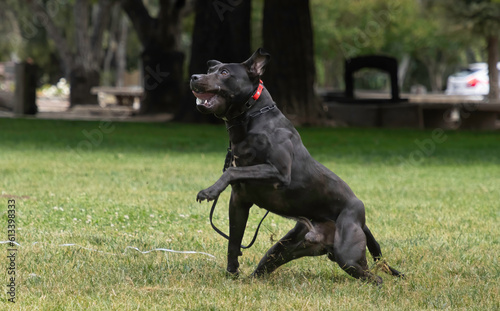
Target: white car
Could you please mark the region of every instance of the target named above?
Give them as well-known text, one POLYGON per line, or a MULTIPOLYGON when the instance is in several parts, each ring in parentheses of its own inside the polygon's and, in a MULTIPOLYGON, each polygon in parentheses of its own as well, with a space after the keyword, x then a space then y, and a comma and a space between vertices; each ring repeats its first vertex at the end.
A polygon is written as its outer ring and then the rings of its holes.
MULTIPOLYGON (((444 94, 451 95, 487 95, 489 92, 489 85, 488 68, 487 63, 472 63, 465 69, 459 72, 449 76, 447 82, 447 88, 444 94)), ((500 61, 497 65, 497 67, 500 71, 500 61)))

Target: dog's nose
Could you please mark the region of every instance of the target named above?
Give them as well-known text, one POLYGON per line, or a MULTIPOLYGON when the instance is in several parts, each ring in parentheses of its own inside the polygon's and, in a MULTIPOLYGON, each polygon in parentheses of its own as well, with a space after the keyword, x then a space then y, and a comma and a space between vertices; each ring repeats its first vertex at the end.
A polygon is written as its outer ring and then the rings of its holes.
POLYGON ((200 77, 200 75, 195 74, 191 76, 191 81, 195 81, 199 79, 200 77))

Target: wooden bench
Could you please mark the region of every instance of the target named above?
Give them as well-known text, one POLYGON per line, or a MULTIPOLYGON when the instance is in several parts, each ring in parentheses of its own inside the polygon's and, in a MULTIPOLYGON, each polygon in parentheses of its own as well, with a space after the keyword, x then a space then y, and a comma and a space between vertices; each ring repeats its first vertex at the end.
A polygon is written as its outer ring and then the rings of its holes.
POLYGON ((113 95, 116 99, 117 104, 121 106, 132 106, 134 102, 135 98, 141 98, 144 92, 143 88, 139 86, 117 87, 100 86, 98 87, 94 87, 91 89, 91 93, 98 96, 101 94, 113 95))
POLYGON ((339 97, 323 97, 328 108, 328 116, 340 125, 367 127, 382 127, 397 128, 406 127, 410 128, 445 129, 470 129, 491 130, 500 129, 500 102, 490 103, 481 100, 463 96, 452 96, 441 94, 429 94, 421 95, 407 94, 408 100, 404 102, 393 102, 389 99, 376 98, 375 94, 370 94, 371 98, 359 97, 355 99, 350 99, 339 97))
POLYGON ((457 96, 449 96, 445 95, 435 96, 418 96, 410 97, 410 103, 418 105, 420 110, 424 128, 439 128, 448 129, 452 128, 469 129, 493 130, 498 129, 498 122, 500 114, 500 102, 492 103, 485 102, 481 100, 468 99, 467 97, 457 96))

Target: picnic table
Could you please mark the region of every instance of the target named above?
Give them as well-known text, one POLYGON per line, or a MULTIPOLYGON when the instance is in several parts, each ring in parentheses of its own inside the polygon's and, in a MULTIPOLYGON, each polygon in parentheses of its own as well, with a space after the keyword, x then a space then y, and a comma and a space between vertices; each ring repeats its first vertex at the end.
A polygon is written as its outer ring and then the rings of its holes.
POLYGON ((495 102, 491 103, 478 99, 469 98, 464 96, 436 95, 429 96, 414 96, 410 98, 410 102, 419 106, 423 120, 423 124, 425 128, 450 128, 450 113, 455 112, 459 118, 458 127, 462 129, 475 129, 492 130, 496 129, 500 114, 500 102, 495 102))
POLYGON ((500 128, 500 102, 488 102, 479 97, 453 96, 441 94, 427 94, 419 95, 406 93, 407 101, 395 102, 387 98, 387 94, 379 98, 375 93, 364 94, 360 93, 356 99, 323 95, 329 114, 332 119, 340 124, 351 126, 386 127, 399 127, 457 129, 470 129, 493 130, 500 128))
POLYGON ((139 86, 114 87, 107 86, 100 86, 91 88, 91 93, 95 95, 106 94, 115 96, 117 104, 121 106, 132 106, 134 102, 135 98, 141 98, 144 92, 143 88, 139 86))

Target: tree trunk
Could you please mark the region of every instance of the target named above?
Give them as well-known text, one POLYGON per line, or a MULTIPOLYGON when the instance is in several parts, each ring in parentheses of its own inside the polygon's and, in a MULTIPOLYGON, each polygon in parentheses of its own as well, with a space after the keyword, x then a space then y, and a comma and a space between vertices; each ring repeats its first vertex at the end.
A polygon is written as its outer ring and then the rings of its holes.
POLYGON ((124 82, 126 71, 127 62, 126 53, 126 49, 128 34, 128 27, 129 29, 127 17, 121 14, 120 21, 120 27, 117 47, 116 54, 117 63, 116 82, 116 86, 120 87, 124 86, 124 82))
POLYGON ((183 71, 184 53, 173 51, 163 51, 152 47, 143 51, 142 55, 144 95, 141 102, 140 114, 152 114, 166 112, 175 112, 182 97, 182 91, 184 88, 182 84, 183 80, 183 71))
POLYGON ((490 35, 488 38, 488 64, 490 88, 488 98, 491 101, 497 101, 500 99, 499 94, 500 94, 499 89, 499 74, 497 66, 498 60, 498 51, 499 39, 498 35, 490 35))
POLYGON ((112 71, 112 63, 114 59, 116 52, 118 44, 119 38, 118 30, 122 15, 121 7, 117 6, 113 8, 111 13, 111 17, 109 33, 108 37, 108 47, 104 56, 103 66, 103 70, 104 74, 102 80, 102 85, 109 86, 113 84, 112 71))
MULTIPOLYGON (((189 78, 192 74, 207 73, 207 61, 213 59, 223 62, 242 62, 248 58, 251 54, 250 43, 250 23, 251 1, 247 0, 239 1, 215 1, 197 0, 195 8, 196 14, 191 51, 191 56, 189 68, 189 78)), ((216 118, 212 116, 202 115, 196 110, 195 99, 189 88, 186 88, 185 96, 181 108, 176 116, 176 120, 187 122, 216 122, 216 118)))
POLYGON ((428 73, 430 86, 433 93, 438 93, 443 91, 443 77, 446 67, 445 62, 441 60, 437 55, 435 59, 431 56, 430 58, 421 60, 425 65, 428 73))
POLYGON ((94 70, 88 71, 81 67, 72 68, 70 72, 70 100, 71 106, 80 105, 97 105, 98 103, 97 95, 92 95, 90 89, 95 86, 99 84, 100 74, 100 70, 94 70))
POLYGON ((70 68, 70 105, 98 105, 98 100, 97 95, 91 94, 91 88, 99 85, 102 66, 103 50, 102 45, 103 31, 110 26, 109 17, 113 0, 99 0, 93 7, 89 0, 76 0, 74 6, 75 28, 76 47, 75 60, 70 68), (93 10, 91 19, 89 9, 93 10))
POLYGON ((319 117, 323 115, 320 102, 314 91, 315 67, 313 49, 313 35, 308 0, 266 0, 264 5, 263 28, 263 34, 264 48, 269 51, 272 57, 271 62, 268 66, 263 78, 264 84, 271 93, 278 106, 296 123, 316 123, 319 117))
POLYGON ((100 1, 78 0, 75 1, 73 11, 75 23, 75 29, 74 36, 76 43, 76 52, 72 53, 70 49, 66 38, 60 28, 54 23, 52 15, 48 13, 47 8, 42 1, 28 0, 38 20, 44 27, 56 46, 63 64, 65 75, 69 80, 71 86, 70 97, 70 105, 98 105, 97 96, 90 93, 91 87, 99 85, 100 73, 103 52, 102 45, 102 39, 104 31, 109 25, 109 13, 115 0, 98 0, 100 1), (89 8, 93 6, 93 12, 92 17, 90 19, 89 8))
POLYGON ((223 62, 242 62, 248 58, 251 54, 250 43, 250 21, 251 1, 232 1, 238 5, 234 6, 227 4, 227 6, 220 5, 228 1, 214 1, 198 0, 196 3, 196 12, 195 27, 193 32, 192 49, 189 70, 190 74, 202 73, 207 71, 207 61, 213 59, 223 62))
POLYGON ((437 84, 437 79, 438 79, 435 74, 435 69, 433 66, 433 65, 426 63, 426 64, 431 90, 432 93, 437 93, 439 90, 439 88, 437 84))
POLYGON ((403 88, 405 79, 408 72, 410 66, 411 58, 409 54, 405 53, 399 65, 398 72, 398 85, 401 91, 403 88))
POLYGON ((185 6, 185 0, 167 1, 159 1, 160 7, 157 18, 152 18, 141 0, 121 0, 121 4, 131 21, 143 46, 142 56, 144 96, 141 101, 140 114, 152 114, 162 112, 176 112, 182 97, 184 87, 183 82, 183 70, 184 55, 180 50, 180 30, 183 10, 185 6))

